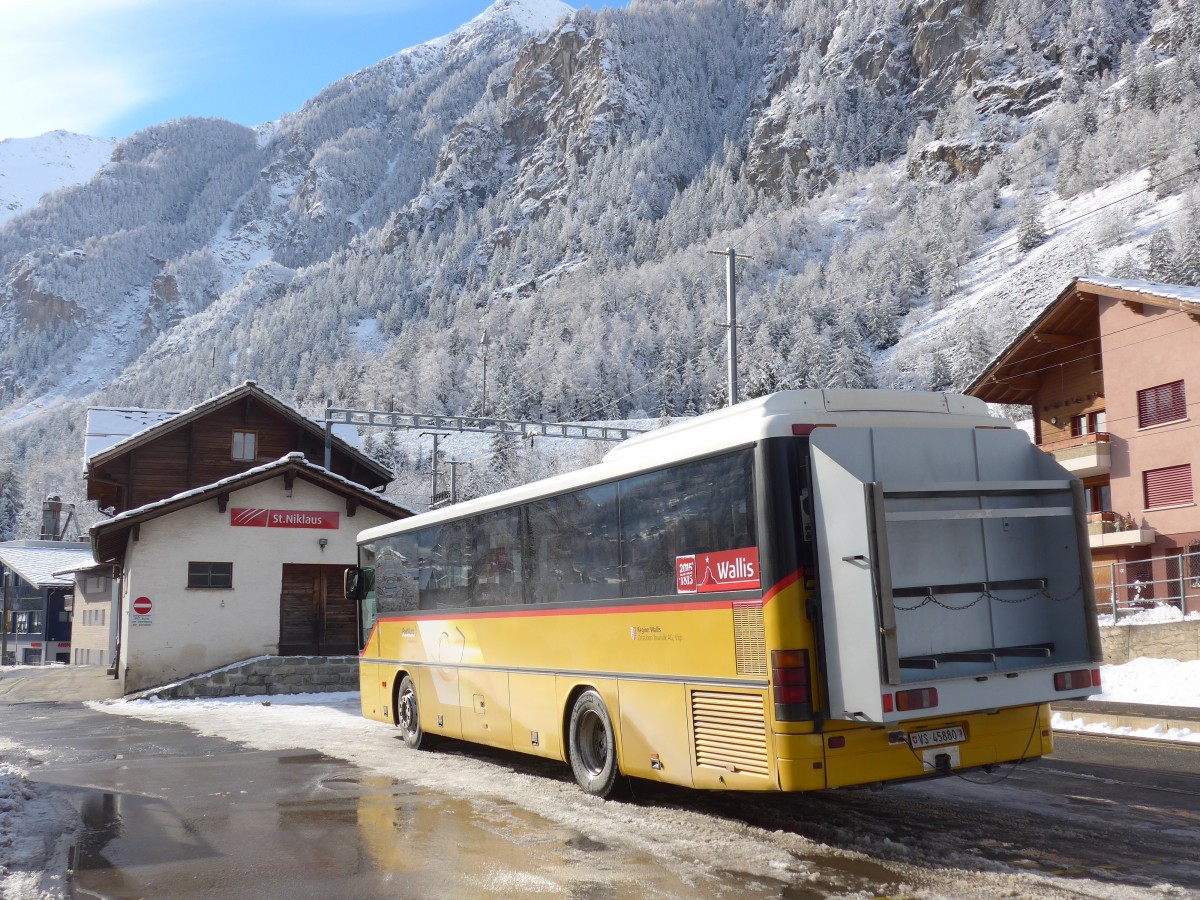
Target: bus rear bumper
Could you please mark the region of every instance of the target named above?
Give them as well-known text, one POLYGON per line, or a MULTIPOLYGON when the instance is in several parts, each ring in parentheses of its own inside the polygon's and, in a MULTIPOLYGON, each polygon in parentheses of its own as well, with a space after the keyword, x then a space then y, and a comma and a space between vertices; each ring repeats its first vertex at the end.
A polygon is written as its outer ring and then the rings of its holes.
POLYGON ((775 734, 780 789, 786 792, 856 786, 913 779, 947 772, 1040 757, 1053 750, 1047 706, 1015 708, 892 726, 870 726, 828 722, 823 734, 795 735, 775 734), (965 741, 915 748, 911 734, 957 726, 964 729, 965 741))

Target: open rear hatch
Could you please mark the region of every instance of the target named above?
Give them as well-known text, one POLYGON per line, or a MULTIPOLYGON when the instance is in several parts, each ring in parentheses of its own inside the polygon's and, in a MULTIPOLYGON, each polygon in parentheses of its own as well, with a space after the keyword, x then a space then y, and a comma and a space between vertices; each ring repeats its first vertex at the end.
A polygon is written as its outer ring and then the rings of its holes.
POLYGON ((1017 430, 998 428, 835 428, 815 429, 811 437, 814 506, 831 718, 879 723, 1047 701, 1064 695, 1054 675, 1101 659, 1081 484, 1017 430))

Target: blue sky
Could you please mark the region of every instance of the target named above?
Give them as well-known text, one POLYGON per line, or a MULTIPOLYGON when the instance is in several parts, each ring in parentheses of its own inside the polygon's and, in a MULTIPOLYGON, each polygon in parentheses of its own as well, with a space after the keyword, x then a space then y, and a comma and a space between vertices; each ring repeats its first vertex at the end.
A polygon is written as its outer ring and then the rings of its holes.
MULTIPOLYGON (((119 138, 149 125, 188 115, 221 117, 251 126, 295 110, 326 85, 408 47, 448 33, 486 9, 491 0, 0 0, 0 138, 27 137, 58 129, 119 138)), ((591 5, 625 5, 626 0, 591 5)))

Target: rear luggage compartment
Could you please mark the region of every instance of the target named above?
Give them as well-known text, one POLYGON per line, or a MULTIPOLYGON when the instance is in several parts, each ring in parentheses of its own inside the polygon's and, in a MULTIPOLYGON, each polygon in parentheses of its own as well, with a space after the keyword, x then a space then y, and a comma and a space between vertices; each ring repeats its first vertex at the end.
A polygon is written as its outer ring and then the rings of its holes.
POLYGON ((1080 676, 1101 660, 1081 485, 1018 430, 1007 428, 838 427, 814 429, 810 441, 815 525, 830 718, 850 721, 888 723, 1083 696, 1092 692, 1090 677, 1080 676))

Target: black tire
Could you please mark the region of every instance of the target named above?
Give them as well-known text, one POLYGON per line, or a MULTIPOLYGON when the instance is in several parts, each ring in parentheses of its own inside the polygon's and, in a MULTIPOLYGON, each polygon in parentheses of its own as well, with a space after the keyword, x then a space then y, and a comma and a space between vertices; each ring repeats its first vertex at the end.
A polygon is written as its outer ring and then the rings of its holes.
POLYGON ((620 776, 614 733, 612 722, 602 699, 596 691, 589 689, 578 696, 572 709, 569 726, 569 756, 575 778, 584 791, 597 797, 607 797, 612 794, 620 776))
POLYGON ((400 682, 397 692, 395 706, 397 722, 404 744, 413 749, 419 749, 425 741, 425 736, 420 723, 418 702, 413 681, 409 676, 405 675, 400 682))

